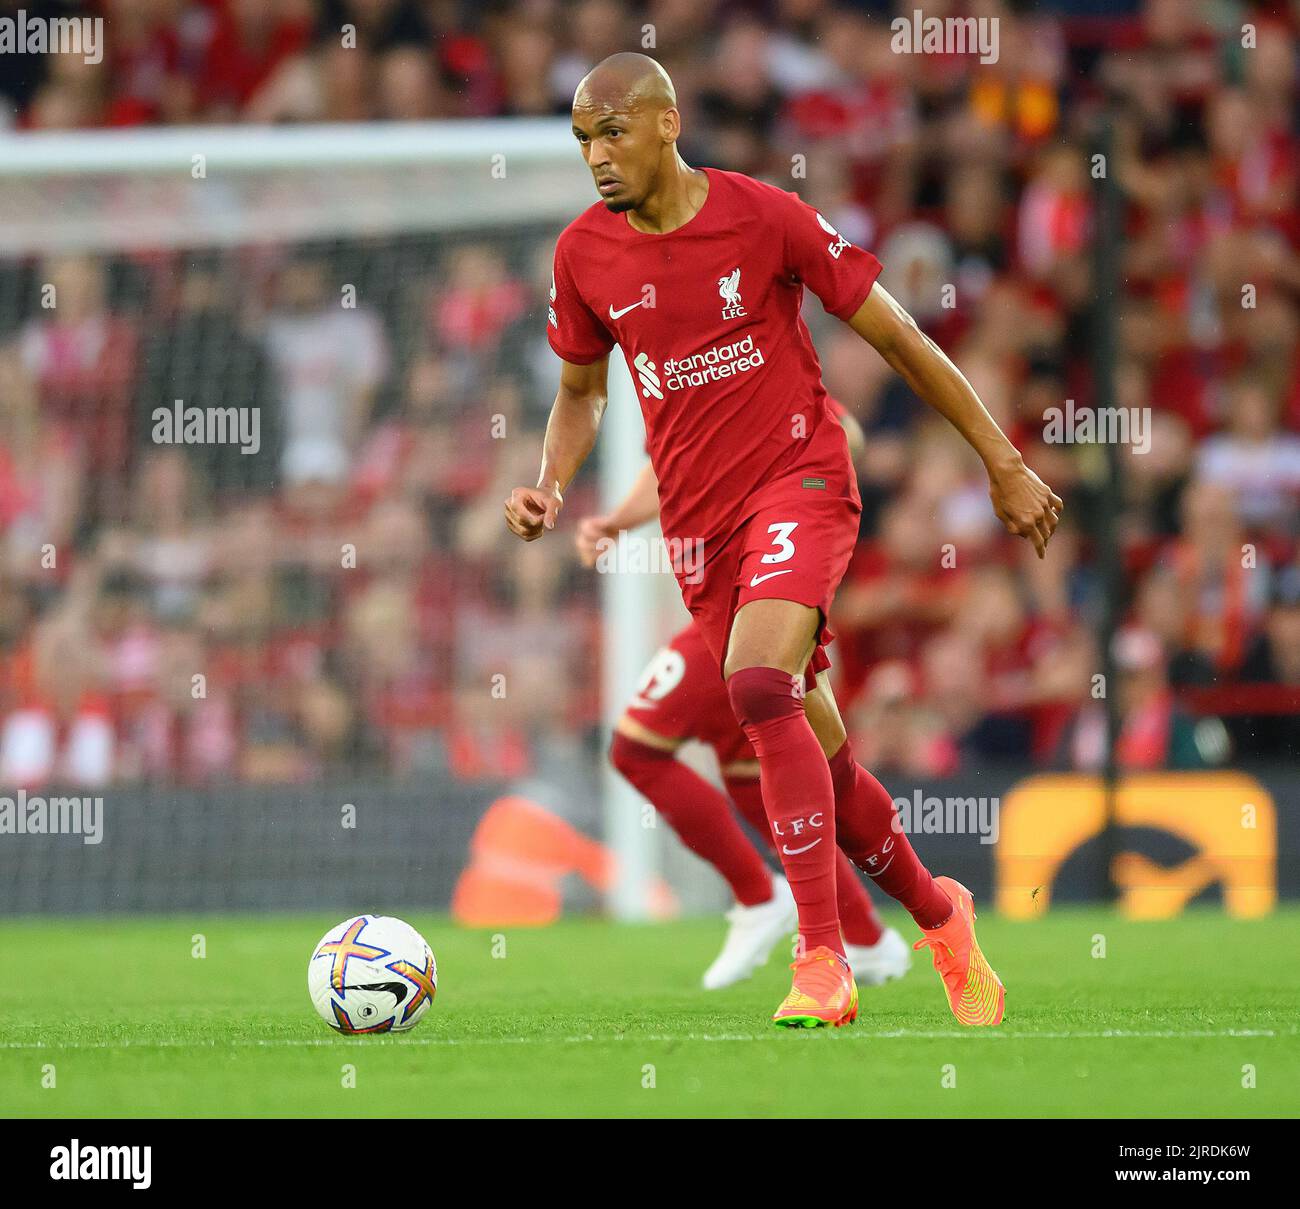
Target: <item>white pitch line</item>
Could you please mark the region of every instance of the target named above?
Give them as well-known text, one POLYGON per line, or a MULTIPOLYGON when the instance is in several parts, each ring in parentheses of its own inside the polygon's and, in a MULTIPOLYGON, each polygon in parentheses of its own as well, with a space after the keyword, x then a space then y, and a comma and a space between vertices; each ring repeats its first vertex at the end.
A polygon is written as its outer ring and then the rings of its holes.
MULTIPOLYGON (((440 1047, 557 1044, 724 1042, 772 1042, 785 1040, 786 1031, 774 1029, 760 1034, 584 1035, 559 1038, 536 1037, 468 1038, 375 1036, 369 1037, 281 1038, 225 1041, 181 1040, 55 1043, 43 1042, 2 1042, 0 1050, 34 1051, 51 1050, 190 1049, 255 1048, 308 1048, 368 1045, 440 1047)), ((848 1041, 901 1040, 943 1040, 990 1041, 1166 1039, 1170 1040, 1295 1037, 1296 1031, 1234 1029, 1218 1030, 1125 1030, 1026 1032, 974 1028, 963 1030, 878 1030, 849 1029, 837 1032, 837 1038, 848 1041)))

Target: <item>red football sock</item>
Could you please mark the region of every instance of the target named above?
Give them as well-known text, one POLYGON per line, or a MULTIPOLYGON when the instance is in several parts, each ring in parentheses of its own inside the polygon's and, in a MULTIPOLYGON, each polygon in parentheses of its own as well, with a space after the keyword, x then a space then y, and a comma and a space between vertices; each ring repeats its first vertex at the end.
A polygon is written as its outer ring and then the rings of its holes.
MULTIPOLYGON (((837 906, 844 940, 849 944, 867 946, 877 944, 883 933, 883 926, 854 866, 841 850, 837 852, 836 869, 837 906)), ((725 787, 743 818, 772 844, 772 839, 766 816, 758 777, 724 777, 725 787)))
POLYGON ((834 784, 837 833, 844 851, 883 890, 901 903, 922 928, 936 928, 948 918, 954 906, 916 855, 897 818, 897 810, 889 793, 869 772, 854 760, 849 740, 828 762, 834 784))
POLYGON ((767 819, 798 910, 800 938, 805 952, 822 945, 844 955, 836 903, 834 790, 827 761, 803 711, 803 678, 771 667, 749 667, 734 673, 727 682, 728 692, 736 716, 754 748, 760 762, 760 783, 767 819))
POLYGON ((657 749, 616 731, 610 750, 611 763, 633 786, 649 800, 690 850, 711 864, 725 878, 740 905, 751 906, 768 901, 773 897, 772 878, 768 866, 740 827, 723 795, 670 752, 657 749))

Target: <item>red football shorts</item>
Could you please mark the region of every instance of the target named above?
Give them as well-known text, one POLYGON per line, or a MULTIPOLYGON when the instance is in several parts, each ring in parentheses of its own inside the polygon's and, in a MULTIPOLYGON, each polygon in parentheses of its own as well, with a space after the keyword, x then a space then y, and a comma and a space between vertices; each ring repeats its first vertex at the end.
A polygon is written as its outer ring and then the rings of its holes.
POLYGON ((680 740, 695 739, 712 746, 721 765, 756 760, 756 755, 735 717, 719 668, 697 625, 692 621, 653 657, 638 683, 637 692, 625 711, 627 715, 661 737, 680 740))
POLYGON ((848 567, 858 536, 861 505, 854 499, 828 494, 811 487, 781 502, 762 505, 728 540, 715 557, 708 558, 695 584, 689 575, 678 575, 683 598, 721 673, 735 613, 746 604, 756 599, 783 599, 818 608, 821 615, 815 647, 805 674, 806 688, 812 690, 817 673, 832 666, 824 648, 835 638, 827 623, 833 597, 848 567))

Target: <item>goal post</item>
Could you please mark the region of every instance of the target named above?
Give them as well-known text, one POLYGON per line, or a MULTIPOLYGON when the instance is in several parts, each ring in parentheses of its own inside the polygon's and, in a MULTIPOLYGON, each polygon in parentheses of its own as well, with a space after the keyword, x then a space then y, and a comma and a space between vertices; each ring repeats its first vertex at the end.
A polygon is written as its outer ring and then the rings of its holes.
MULTIPOLYGON (((654 650, 656 603, 649 577, 621 572, 602 576, 603 656, 602 695, 605 735, 609 734, 654 650)), ((656 869, 655 830, 644 825, 647 817, 641 796, 606 760, 601 769, 607 839, 617 856, 620 868, 608 903, 611 913, 620 920, 644 920, 650 916, 652 879, 656 869)), ((644 463, 644 433, 632 378, 621 349, 616 346, 609 359, 609 398, 602 427, 601 498, 608 509, 624 497, 644 463)))
POLYGON ((51 132, 0 136, 0 253, 82 249, 125 250, 419 232, 440 233, 489 227, 565 223, 591 201, 565 123, 550 120, 307 126, 288 128, 186 127, 144 131, 51 132))

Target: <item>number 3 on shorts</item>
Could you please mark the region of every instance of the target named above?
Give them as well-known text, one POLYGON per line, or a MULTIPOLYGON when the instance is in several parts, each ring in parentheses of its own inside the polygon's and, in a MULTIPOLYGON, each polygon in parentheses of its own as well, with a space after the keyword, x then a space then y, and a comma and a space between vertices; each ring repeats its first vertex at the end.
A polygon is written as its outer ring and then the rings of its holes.
POLYGON ((799 522, 780 522, 769 525, 767 532, 775 535, 772 544, 778 548, 776 552, 763 555, 760 561, 765 564, 772 564, 786 561, 793 557, 795 550, 794 545, 790 539, 790 535, 797 526, 799 522))

